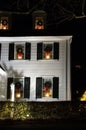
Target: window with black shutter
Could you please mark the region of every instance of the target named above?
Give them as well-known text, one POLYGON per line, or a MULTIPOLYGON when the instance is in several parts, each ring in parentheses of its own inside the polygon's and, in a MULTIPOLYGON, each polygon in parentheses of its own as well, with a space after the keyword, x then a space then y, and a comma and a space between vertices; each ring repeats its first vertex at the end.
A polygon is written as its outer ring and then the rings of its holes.
POLYGON ((53 77, 53 98, 59 98, 59 77, 53 77))
POLYGON ((7 99, 11 99, 11 95, 12 97, 11 92, 11 84, 14 83, 15 87, 15 93, 14 91, 15 95, 15 101, 21 100, 21 99, 25 98, 29 98, 30 96, 30 77, 18 78, 13 78, 9 77, 7 81, 7 99))
POLYGON ((42 77, 37 77, 36 80, 36 98, 42 98, 42 77))
POLYGON ((27 43, 29 42, 21 44, 20 43, 18 44, 10 43, 9 46, 9 60, 23 60, 25 59, 28 60, 26 59, 30 60, 31 54, 31 43, 27 43))
POLYGON ((10 86, 13 82, 13 78, 9 77, 7 81, 7 99, 10 99, 11 97, 11 91, 10 86))
POLYGON ((0 44, 0 61, 1 59, 1 42, 0 44))
POLYGON ((30 96, 30 77, 25 77, 24 80, 24 98, 29 98, 30 96))
POLYGON ((55 42, 54 45, 53 58, 58 60, 59 58, 59 42, 55 42))
POLYGON ((31 55, 31 43, 28 43, 28 41, 25 45, 25 59, 29 59, 30 61, 31 55))
POLYGON ((43 43, 37 43, 37 60, 43 59, 42 58, 43 53, 42 55, 43 51, 42 53, 43 46, 43 43))
POLYGON ((57 59, 58 61, 59 57, 59 43, 57 42, 51 43, 47 42, 49 43, 45 42, 47 43, 38 43, 37 46, 37 60, 43 59, 44 60, 57 59))
POLYGON ((9 46, 9 60, 13 60, 14 58, 14 43, 10 43, 9 46))
POLYGON ((57 77, 50 77, 52 78, 48 77, 37 77, 36 80, 36 98, 47 98, 45 99, 54 98, 59 98, 59 78, 57 77))

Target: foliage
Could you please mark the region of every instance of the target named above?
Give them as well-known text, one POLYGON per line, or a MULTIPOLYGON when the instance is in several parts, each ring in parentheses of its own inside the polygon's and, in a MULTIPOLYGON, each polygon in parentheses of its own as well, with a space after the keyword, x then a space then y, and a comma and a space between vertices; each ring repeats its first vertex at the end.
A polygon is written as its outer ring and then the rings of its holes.
POLYGON ((28 102, 24 101, 22 102, 0 102, 0 119, 9 119, 18 120, 35 119, 70 119, 75 118, 73 119, 81 118, 79 119, 83 118, 86 118, 86 102, 79 102, 77 103, 64 101, 62 102, 28 102))

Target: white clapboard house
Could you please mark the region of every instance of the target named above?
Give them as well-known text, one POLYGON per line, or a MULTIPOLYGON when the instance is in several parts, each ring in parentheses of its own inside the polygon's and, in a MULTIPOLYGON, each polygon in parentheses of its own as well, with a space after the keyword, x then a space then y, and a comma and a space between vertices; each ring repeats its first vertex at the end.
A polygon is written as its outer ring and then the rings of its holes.
POLYGON ((70 54, 70 48, 72 40, 72 36, 29 36, 25 37, 0 37, 0 64, 3 68, 3 74, 1 70, 0 73, 0 101, 4 100, 8 101, 11 99, 12 95, 11 89, 11 85, 14 84, 14 101, 23 101, 21 100, 30 101, 62 101, 71 100, 71 85, 70 60, 71 55, 70 54))

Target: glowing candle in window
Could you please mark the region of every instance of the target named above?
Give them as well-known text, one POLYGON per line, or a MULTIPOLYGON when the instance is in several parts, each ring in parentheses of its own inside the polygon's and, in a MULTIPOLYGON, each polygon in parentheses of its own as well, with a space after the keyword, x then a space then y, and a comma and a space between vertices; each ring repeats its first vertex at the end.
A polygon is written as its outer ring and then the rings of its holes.
POLYGON ((43 91, 43 97, 51 97, 52 96, 51 83, 50 81, 46 81, 44 84, 43 91))
POLYGON ((21 93, 17 91, 16 94, 16 98, 20 98, 21 97, 21 93))
POLYGON ((49 87, 47 86, 44 87, 45 91, 45 97, 49 97, 49 87))
POLYGON ((50 51, 46 51, 45 53, 45 57, 46 59, 50 59, 51 58, 51 54, 50 51))
POLYGON ((21 85, 18 81, 18 83, 16 83, 15 90, 15 97, 17 98, 21 98, 22 96, 22 95, 21 91, 22 93, 21 89, 21 85))
POLYGON ((19 59, 23 59, 23 54, 22 49, 18 49, 17 54, 17 58, 19 59))

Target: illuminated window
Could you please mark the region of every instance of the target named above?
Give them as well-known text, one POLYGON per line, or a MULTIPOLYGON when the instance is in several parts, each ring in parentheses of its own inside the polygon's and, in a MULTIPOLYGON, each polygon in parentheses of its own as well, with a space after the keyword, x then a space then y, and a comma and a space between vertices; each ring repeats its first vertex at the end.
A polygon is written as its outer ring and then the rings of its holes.
POLYGON ((9 77, 7 80, 7 99, 11 99, 11 95, 12 97, 11 92, 11 87, 10 87, 12 83, 14 84, 15 88, 15 100, 28 99, 30 96, 30 77, 24 77, 20 78, 22 77, 18 78, 9 77))
POLYGON ((40 29, 44 29, 44 21, 43 17, 36 17, 35 22, 35 29, 42 30, 40 29))
POLYGON ((24 80, 23 82, 23 78, 16 78, 14 79, 15 87, 15 99, 19 99, 23 98, 23 90, 24 92, 23 87, 24 85, 23 84, 24 80))
POLYGON ((1 17, 0 20, 0 30, 8 30, 9 28, 8 17, 1 17))
POLYGON ((24 59, 24 45, 15 45, 15 59, 24 59))
POLYGON ((46 27, 46 12, 42 10, 37 10, 39 11, 34 11, 33 14, 33 29, 36 30, 44 30, 46 27))
POLYGON ((42 93, 42 97, 52 97, 52 86, 53 88, 52 83, 52 79, 43 79, 43 84, 42 93))
POLYGON ((51 42, 53 43, 45 42, 47 43, 39 42, 41 43, 37 43, 37 60, 40 60, 45 59, 46 60, 50 59, 54 59, 57 60, 55 59, 59 60, 59 42, 51 42))
POLYGON ((46 59, 52 59, 53 57, 53 48, 52 44, 44 44, 43 53, 43 58, 46 59))
POLYGON ((59 98, 59 77, 54 77, 50 78, 44 77, 45 78, 41 77, 37 77, 36 80, 36 98, 59 98))
POLYGON ((21 43, 18 44, 14 43, 10 43, 9 46, 9 58, 8 56, 9 60, 23 60, 25 59, 26 60, 30 60, 31 54, 31 43, 27 42, 25 43, 19 44, 21 43))

